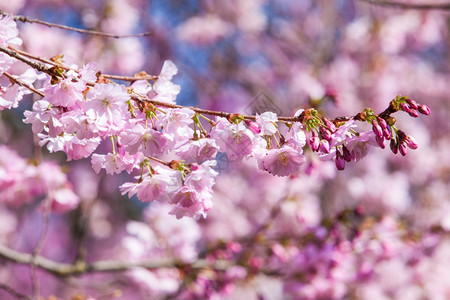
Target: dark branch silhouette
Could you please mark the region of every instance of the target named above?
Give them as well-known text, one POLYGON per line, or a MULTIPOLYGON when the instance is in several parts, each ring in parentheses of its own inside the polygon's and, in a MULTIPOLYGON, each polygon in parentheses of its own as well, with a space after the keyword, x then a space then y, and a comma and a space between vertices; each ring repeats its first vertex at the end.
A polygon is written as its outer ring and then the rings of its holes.
POLYGON ((450 3, 429 3, 425 4, 413 3, 398 2, 394 1, 376 0, 358 0, 361 2, 365 2, 374 5, 390 7, 394 7, 406 9, 430 10, 450 10, 450 3))

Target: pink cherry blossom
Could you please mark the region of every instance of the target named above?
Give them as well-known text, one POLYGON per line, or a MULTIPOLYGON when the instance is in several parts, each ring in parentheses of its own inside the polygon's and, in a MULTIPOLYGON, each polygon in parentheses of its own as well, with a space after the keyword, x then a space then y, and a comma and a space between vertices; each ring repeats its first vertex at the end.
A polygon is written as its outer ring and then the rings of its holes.
POLYGON ((183 145, 177 148, 175 153, 183 159, 184 159, 186 163, 191 163, 195 162, 200 163, 204 162, 206 160, 214 159, 219 149, 214 139, 204 138, 198 140, 192 140, 187 142, 183 145))
POLYGON ((70 107, 80 103, 85 99, 82 93, 86 88, 86 84, 82 81, 78 81, 71 77, 69 77, 61 80, 59 83, 52 85, 49 80, 45 86, 44 91, 45 97, 44 99, 53 105, 57 106, 70 107))
POLYGON ((220 118, 211 133, 211 137, 216 141, 216 143, 219 147, 220 151, 225 152, 229 158, 229 159, 234 160, 242 159, 252 153, 253 149, 253 144, 256 138, 252 131, 245 127, 245 125, 241 122, 237 124, 231 123, 227 120, 223 118, 220 118))
POLYGON ((86 95, 86 102, 83 103, 83 108, 87 116, 95 120, 95 124, 102 136, 115 134, 121 131, 124 127, 126 123, 125 121, 129 115, 127 108, 127 101, 130 97, 125 87, 121 85, 117 85, 111 83, 107 84, 96 84, 86 95))
POLYGON ((296 150, 288 146, 282 146, 284 147, 268 150, 263 156, 258 159, 258 165, 261 170, 265 170, 274 175, 279 176, 287 176, 292 174, 298 172, 300 166, 305 163, 306 159, 303 155, 296 150))
POLYGON ((142 124, 138 123, 133 127, 124 131, 120 135, 120 142, 131 155, 135 154, 139 151, 143 153, 146 156, 155 156, 160 155, 166 152, 165 145, 166 145, 168 136, 163 133, 152 128, 145 128, 142 124))
POLYGON ((260 115, 256 114, 256 123, 258 124, 261 129, 261 134, 271 136, 275 134, 277 130, 276 122, 278 121, 277 116, 275 113, 271 112, 265 112, 260 115))

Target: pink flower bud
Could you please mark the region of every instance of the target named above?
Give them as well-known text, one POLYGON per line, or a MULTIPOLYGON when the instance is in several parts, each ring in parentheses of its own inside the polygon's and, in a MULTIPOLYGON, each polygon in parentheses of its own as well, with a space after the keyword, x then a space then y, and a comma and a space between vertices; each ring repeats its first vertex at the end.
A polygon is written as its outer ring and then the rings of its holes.
POLYGON ((328 128, 331 132, 335 132, 336 131, 336 127, 335 124, 324 117, 323 116, 322 120, 324 123, 324 125, 328 127, 328 128))
POLYGON ((406 145, 411 149, 417 149, 418 147, 418 145, 414 138, 410 136, 407 136, 405 140, 406 145))
POLYGON ((412 110, 412 109, 407 113, 412 117, 418 118, 417 117, 419 116, 417 111, 416 110, 412 110))
POLYGON ((401 130, 398 130, 397 133, 401 141, 405 140, 407 136, 405 132, 401 130))
POLYGON ((257 123, 246 120, 245 121, 245 122, 248 128, 255 134, 259 134, 261 132, 261 128, 260 127, 257 123))
POLYGON ((384 128, 383 131, 383 135, 386 140, 392 139, 391 138, 391 132, 390 127, 386 127, 388 128, 384 128))
POLYGON ((309 143, 312 151, 315 152, 319 149, 319 145, 320 141, 319 137, 315 136, 311 136, 309 140, 309 143))
POLYGON ((331 141, 331 134, 329 130, 322 126, 321 126, 319 130, 320 130, 320 135, 321 133, 322 138, 328 141, 331 141))
POLYGON ((390 142, 390 148, 393 153, 396 154, 398 153, 398 146, 395 140, 396 139, 391 139, 390 142))
POLYGON ((405 156, 407 153, 407 147, 405 143, 400 143, 398 149, 399 147, 399 151, 402 156, 405 156))
POLYGON ((375 134, 377 138, 383 138, 383 134, 382 129, 378 123, 377 124, 376 120, 372 120, 372 129, 375 134))
POLYGON ((325 153, 329 153, 330 151, 330 146, 328 141, 326 140, 321 140, 320 142, 320 146, 319 148, 321 152, 325 153))
POLYGON ((385 140, 383 136, 379 137, 380 136, 376 136, 376 141, 380 147, 380 148, 385 149, 385 140))
POLYGON ((408 98, 408 99, 405 100, 410 107, 415 110, 419 109, 418 108, 418 105, 416 101, 413 100, 408 98))
POLYGON ((343 156, 345 161, 350 162, 353 160, 353 156, 352 155, 348 149, 348 148, 344 146, 343 149, 343 156))
POLYGON ((418 108, 418 110, 421 114, 428 115, 431 113, 431 112, 429 107, 423 104, 424 105, 420 105, 418 108))
POLYGON ((342 155, 338 150, 336 153, 336 158, 335 163, 338 170, 344 170, 345 168, 345 161, 342 155))
POLYGON ((402 102, 401 104, 400 102, 400 106, 399 104, 401 110, 405 111, 405 112, 409 113, 410 109, 408 105, 406 103, 402 102))
POLYGON ((377 117, 377 121, 380 126, 383 130, 387 128, 388 127, 387 123, 383 118, 377 117))

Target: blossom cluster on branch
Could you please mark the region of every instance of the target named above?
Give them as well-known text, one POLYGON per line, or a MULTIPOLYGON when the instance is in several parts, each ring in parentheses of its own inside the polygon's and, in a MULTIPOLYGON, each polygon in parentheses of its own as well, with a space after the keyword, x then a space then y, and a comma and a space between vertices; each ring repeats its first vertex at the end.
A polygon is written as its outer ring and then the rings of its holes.
MULTIPOLYGON (((212 207, 212 188, 218 173, 213 169, 216 164, 214 159, 218 152, 225 153, 231 161, 255 158, 260 169, 277 176, 287 176, 297 173, 307 159, 303 152, 306 145, 323 160, 334 159, 337 168, 343 171, 346 162, 357 161, 364 157, 372 146, 385 147, 385 142, 390 141, 392 152, 406 155, 407 147, 414 149, 418 147, 414 138, 395 128, 395 119, 390 115, 401 109, 416 118, 419 112, 428 116, 430 109, 406 97, 397 96, 386 111, 378 115, 368 108, 354 117, 329 120, 314 109, 300 109, 291 117, 278 118, 275 112, 267 112, 251 116, 230 113, 221 118, 221 112, 212 112, 201 113, 194 108, 174 106, 180 87, 170 81, 179 69, 170 61, 166 61, 160 73, 152 83, 138 78, 128 87, 105 79, 99 71, 96 63, 90 63, 82 67, 62 65, 61 56, 54 65, 47 65, 36 71, 30 68, 3 89, 3 95, 13 95, 3 99, 2 109, 16 107, 27 89, 21 83, 35 89, 32 85, 40 76, 43 81, 42 87, 36 90, 43 94, 43 98, 34 102, 32 111, 25 111, 24 123, 32 125, 32 130, 40 139, 39 146, 45 146, 50 152, 65 151, 68 161, 90 157, 96 173, 103 169, 109 174, 141 170, 136 183, 126 183, 121 186, 121 192, 130 196, 136 195, 140 200, 146 202, 166 197, 173 206, 171 213, 179 218, 186 216, 200 218, 212 207), (111 140, 111 151, 106 154, 93 153, 103 140, 111 140), (372 130, 358 131, 356 121, 370 122, 372 130), (173 153, 178 157, 168 162, 161 159, 173 153), (208 118, 205 114, 217 115, 214 120, 208 118)), ((2 45, 4 49, 22 44, 11 15, 0 19, 2 45)), ((1 49, 5 62, 2 66, 3 73, 8 71, 9 66, 18 54, 1 49)))
POLYGON ((443 5, 417 5, 415 1, 391 1, 241 0, 219 1, 70 0, 14 1, 0 3, 0 263, 0 299, 91 300, 120 298, 139 299, 443 299, 450 293, 448 256, 450 224, 448 93, 449 67, 446 51, 450 40, 446 18, 443 5))

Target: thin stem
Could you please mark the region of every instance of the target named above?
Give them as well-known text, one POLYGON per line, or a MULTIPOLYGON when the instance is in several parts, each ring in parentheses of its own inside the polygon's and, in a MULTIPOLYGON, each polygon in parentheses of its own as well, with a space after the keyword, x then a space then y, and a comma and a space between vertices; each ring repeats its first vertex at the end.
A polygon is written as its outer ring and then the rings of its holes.
POLYGON ((148 156, 147 158, 151 159, 159 163, 167 166, 170 167, 170 164, 172 163, 164 161, 154 157, 148 156))
POLYGON ((22 299, 31 300, 32 298, 24 294, 22 294, 18 292, 8 285, 6 284, 0 283, 0 289, 2 289, 4 290, 18 299, 22 299))
POLYGON ((392 1, 378 0, 359 0, 359 1, 368 3, 374 5, 392 7, 396 7, 404 9, 408 9, 429 10, 450 10, 450 3, 442 3, 426 4, 408 3, 392 1))
POLYGON ((158 76, 154 75, 147 75, 141 76, 143 75, 127 76, 116 75, 106 74, 101 74, 102 77, 110 79, 127 81, 134 82, 132 81, 142 80, 153 81, 158 79, 158 76))
POLYGON ((50 69, 50 68, 39 62, 31 61, 33 60, 28 59, 22 55, 21 55, 17 52, 11 49, 5 48, 7 47, 0 46, 0 52, 2 52, 12 57, 25 63, 31 67, 39 71, 46 73, 50 75, 58 75, 53 73, 50 69))
POLYGON ((4 75, 9 79, 20 86, 24 87, 41 96, 42 97, 46 96, 41 92, 37 90, 33 87, 25 83, 14 77, 10 74, 6 72, 3 72, 3 76, 4 75))
POLYGON ((9 46, 8 47, 9 49, 14 51, 17 52, 17 53, 29 58, 40 61, 43 63, 44 63, 59 67, 66 70, 74 70, 70 68, 51 60, 38 56, 34 55, 22 50, 9 46))
MULTIPOLYGON (((19 15, 15 15, 13 20, 28 23, 34 23, 56 28, 77 32, 83 34, 93 35, 108 38, 114 38, 119 39, 117 38, 138 37, 142 37, 149 36, 153 34, 152 32, 147 32, 135 34, 115 34, 98 31, 77 28, 69 26, 58 24, 48 22, 37 19, 32 19, 28 17, 19 15)), ((0 14, 5 16, 8 15, 6 12, 0 10, 0 14)))

